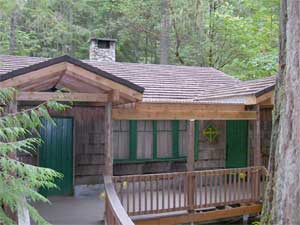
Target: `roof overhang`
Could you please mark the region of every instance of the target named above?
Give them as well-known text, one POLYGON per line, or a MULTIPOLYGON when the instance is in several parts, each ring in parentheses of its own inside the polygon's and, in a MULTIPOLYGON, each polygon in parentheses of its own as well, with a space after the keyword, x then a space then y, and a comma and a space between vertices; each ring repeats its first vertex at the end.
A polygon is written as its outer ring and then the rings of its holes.
MULTIPOLYGON (((39 92, 49 91, 49 90, 66 88, 72 93, 79 93, 76 97, 73 94, 65 95, 66 100, 68 96, 72 99, 83 99, 84 94, 90 94, 90 99, 95 102, 96 94, 107 94, 107 98, 119 96, 119 102, 124 103, 141 101, 143 96, 144 88, 137 85, 127 80, 118 77, 66 55, 56 58, 55 58, 7 73, 0 77, 0 87, 14 87, 22 92, 22 96, 20 99, 26 100, 26 96, 28 97, 28 101, 39 98, 39 92)), ((46 100, 45 94, 41 94, 41 100, 46 100)), ((105 99, 104 95, 100 96, 103 101, 105 99)), ((48 94, 49 97, 52 94, 48 94)))

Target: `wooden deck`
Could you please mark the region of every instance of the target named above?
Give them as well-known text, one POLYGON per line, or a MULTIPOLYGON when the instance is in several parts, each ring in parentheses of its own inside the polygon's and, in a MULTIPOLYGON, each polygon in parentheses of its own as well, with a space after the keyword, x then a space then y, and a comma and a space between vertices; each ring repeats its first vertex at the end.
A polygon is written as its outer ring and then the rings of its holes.
POLYGON ((113 177, 114 190, 122 207, 127 214, 136 224, 153 223, 159 224, 159 221, 165 221, 160 224, 173 224, 181 218, 180 222, 204 221, 213 219, 224 218, 235 216, 260 212, 261 208, 261 203, 265 187, 267 174, 265 168, 261 167, 248 167, 248 168, 213 170, 174 173, 113 177))

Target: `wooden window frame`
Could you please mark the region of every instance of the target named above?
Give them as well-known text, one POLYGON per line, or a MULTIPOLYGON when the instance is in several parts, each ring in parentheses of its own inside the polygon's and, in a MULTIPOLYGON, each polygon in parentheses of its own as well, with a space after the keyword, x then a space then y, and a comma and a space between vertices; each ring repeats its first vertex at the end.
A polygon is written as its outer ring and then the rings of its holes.
MULTIPOLYGON (((152 121, 153 132, 152 159, 138 159, 137 156, 137 120, 129 120, 129 159, 114 159, 114 164, 127 163, 137 163, 154 162, 177 161, 186 161, 187 157, 185 156, 179 156, 179 124, 180 120, 171 120, 172 126, 172 157, 158 157, 157 140, 158 133, 157 128, 157 121, 155 120, 152 121)), ((195 161, 198 160, 199 150, 199 122, 197 119, 195 122, 195 136, 194 157, 195 161)))

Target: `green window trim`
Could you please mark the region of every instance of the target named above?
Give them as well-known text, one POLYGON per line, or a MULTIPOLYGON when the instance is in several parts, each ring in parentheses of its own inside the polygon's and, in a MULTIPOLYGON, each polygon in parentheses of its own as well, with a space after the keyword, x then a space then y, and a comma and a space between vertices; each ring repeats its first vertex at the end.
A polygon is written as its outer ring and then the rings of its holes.
POLYGON ((194 159, 196 162, 199 158, 199 122, 197 119, 195 122, 195 129, 194 136, 195 134, 194 141, 195 139, 194 146, 194 159))
POLYGON ((137 121, 135 120, 130 120, 129 123, 129 155, 129 159, 132 160, 136 160, 137 158, 137 121))
MULTIPOLYGON (((138 162, 142 163, 143 162, 166 161, 181 161, 186 160, 186 156, 179 156, 179 120, 175 120, 171 121, 172 123, 172 157, 158 157, 157 149, 157 138, 158 134, 157 127, 157 121, 152 121, 153 129, 153 134, 152 159, 138 159, 137 156, 137 120, 129 120, 129 159, 114 159, 114 163, 133 163, 138 162)), ((199 121, 195 121, 195 128, 194 159, 198 161, 199 151, 199 121)))
POLYGON ((172 152, 173 158, 179 158, 179 120, 174 120, 176 121, 172 121, 172 152))
POLYGON ((154 160, 157 159, 157 121, 153 121, 153 158, 154 160))

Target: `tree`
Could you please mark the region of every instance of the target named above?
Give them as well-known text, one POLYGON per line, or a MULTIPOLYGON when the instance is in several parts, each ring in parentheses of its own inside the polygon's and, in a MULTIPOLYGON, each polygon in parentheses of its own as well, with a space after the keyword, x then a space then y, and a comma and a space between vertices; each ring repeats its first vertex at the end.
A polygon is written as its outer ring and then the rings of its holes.
POLYGON ((169 33, 170 27, 169 14, 169 4, 170 4, 169 0, 161 0, 161 24, 160 43, 160 64, 168 64, 169 52, 169 33))
POLYGON ((271 145, 271 151, 269 165, 270 176, 265 199, 262 221, 263 224, 300 224, 299 207, 300 209, 300 178, 299 174, 300 162, 300 95, 299 97, 300 79, 299 75, 300 73, 300 51, 299 47, 300 39, 300 29, 299 25, 300 19, 300 1, 295 1, 281 0, 280 44, 279 65, 279 72, 276 86, 274 118, 271 145))
POLYGON ((21 209, 27 208, 32 219, 40 224, 48 224, 31 205, 32 202, 39 201, 48 202, 48 200, 38 192, 38 188, 55 188, 54 179, 61 178, 61 175, 50 169, 38 167, 21 162, 17 158, 17 153, 28 154, 34 154, 39 144, 41 144, 41 140, 38 135, 38 131, 42 126, 41 118, 52 121, 50 116, 48 110, 64 110, 68 106, 53 101, 49 101, 32 108, 25 109, 21 111, 17 111, 16 104, 14 98, 17 94, 16 90, 12 88, 0 88, 0 104, 1 108, 0 125, 0 209, 0 224, 15 224, 16 222, 11 214, 16 214, 21 209))

